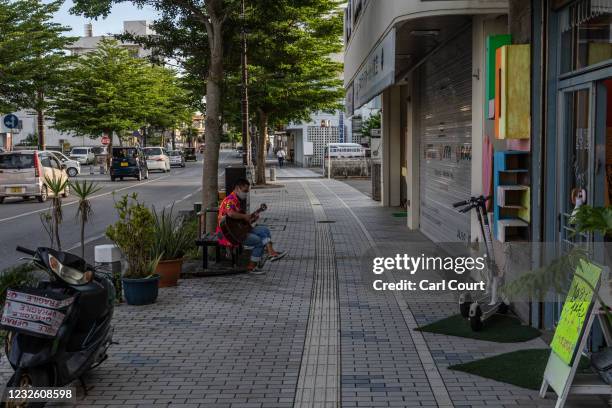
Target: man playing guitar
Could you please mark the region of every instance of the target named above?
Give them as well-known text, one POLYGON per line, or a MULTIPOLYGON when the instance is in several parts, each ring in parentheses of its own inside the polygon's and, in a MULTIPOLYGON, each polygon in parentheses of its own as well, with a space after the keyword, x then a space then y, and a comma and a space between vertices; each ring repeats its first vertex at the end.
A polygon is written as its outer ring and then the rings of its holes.
MULTIPOLYGON (((256 222, 259 217, 259 214, 246 214, 241 205, 241 201, 245 201, 250 190, 250 184, 248 180, 244 179, 238 179, 235 184, 233 191, 220 203, 218 215, 216 233, 219 237, 219 244, 230 248, 236 246, 231 240, 224 236, 221 226, 224 217, 240 220, 250 223, 256 222)), ((265 262, 268 259, 273 262, 279 260, 287 254, 282 251, 278 252, 273 248, 270 230, 264 226, 255 226, 248 234, 241 244, 246 247, 252 248, 251 257, 247 268, 248 272, 259 274, 265 273, 262 269, 265 262), (267 258, 264 254, 264 249, 267 249, 267 258)))

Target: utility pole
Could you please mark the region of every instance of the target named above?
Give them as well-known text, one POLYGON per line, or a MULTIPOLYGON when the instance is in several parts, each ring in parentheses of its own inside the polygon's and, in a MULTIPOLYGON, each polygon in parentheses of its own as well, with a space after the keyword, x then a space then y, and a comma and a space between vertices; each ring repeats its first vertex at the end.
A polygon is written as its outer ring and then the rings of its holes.
POLYGON ((242 120, 242 134, 243 156, 243 165, 248 166, 252 166, 252 158, 251 143, 249 129, 249 115, 248 92, 248 79, 247 56, 247 37, 245 23, 245 0, 241 0, 241 18, 242 22, 241 37, 241 54, 242 88, 241 110, 242 120))

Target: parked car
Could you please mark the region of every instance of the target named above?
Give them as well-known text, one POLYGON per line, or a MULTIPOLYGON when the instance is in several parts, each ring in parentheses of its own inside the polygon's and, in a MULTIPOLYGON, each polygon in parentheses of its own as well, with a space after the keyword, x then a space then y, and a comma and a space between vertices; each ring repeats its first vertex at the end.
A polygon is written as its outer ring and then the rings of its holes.
POLYGON ((107 155, 108 153, 108 146, 97 146, 92 148, 92 151, 96 156, 101 155, 107 155))
POLYGON ((125 177, 132 177, 138 179, 136 180, 148 179, 149 175, 147 160, 142 150, 137 147, 112 147, 112 153, 110 171, 110 175, 111 181, 115 181, 118 177, 121 181, 125 177))
POLYGON ((185 158, 180 150, 170 150, 169 152, 168 150, 168 155, 171 167, 172 166, 186 167, 185 166, 185 158))
POLYGON ((183 154, 185 161, 197 161, 196 153, 196 149, 191 147, 188 147, 183 149, 183 154))
POLYGON ((93 164, 95 157, 95 155, 91 147, 73 147, 69 155, 70 159, 77 160, 81 164, 93 164))
POLYGON ((163 172, 169 172, 171 168, 170 164, 170 160, 166 150, 161 147, 147 147, 143 149, 147 162, 147 166, 149 170, 159 170, 163 172))
POLYGON ((81 170, 80 164, 77 160, 73 160, 68 157, 64 154, 60 152, 49 152, 52 154, 65 166, 67 175, 70 177, 75 177, 80 174, 81 170))
MULTIPOLYGON (((24 199, 34 196, 41 202, 45 202, 51 192, 45 182, 45 178, 67 180, 67 174, 64 167, 52 152, 31 150, 24 150, 22 151, 0 153, 0 203, 4 202, 5 198, 10 197, 21 197, 24 199)), ((65 197, 69 195, 69 188, 67 185, 62 194, 65 197)))

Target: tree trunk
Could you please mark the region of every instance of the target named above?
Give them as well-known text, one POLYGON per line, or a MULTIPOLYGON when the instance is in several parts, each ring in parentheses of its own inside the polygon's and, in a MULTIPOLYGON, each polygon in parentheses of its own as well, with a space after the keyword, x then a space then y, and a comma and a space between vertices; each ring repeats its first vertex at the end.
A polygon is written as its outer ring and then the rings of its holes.
POLYGON ((81 258, 85 260, 85 220, 81 219, 80 231, 81 249, 81 258))
MULTIPOLYGON (((223 78, 223 20, 219 12, 221 5, 220 1, 210 0, 205 3, 210 17, 210 23, 206 25, 207 29, 209 47, 211 56, 206 87, 206 116, 205 123, 206 133, 202 179, 202 210, 218 206, 218 174, 221 125, 220 120, 221 87, 223 78)), ((213 232, 216 227, 216 217, 208 216, 206 220, 205 232, 213 232)))
POLYGON ((266 184, 266 142, 268 138, 268 114, 262 110, 258 110, 259 124, 259 132, 257 140, 257 155, 256 178, 256 184, 266 184))

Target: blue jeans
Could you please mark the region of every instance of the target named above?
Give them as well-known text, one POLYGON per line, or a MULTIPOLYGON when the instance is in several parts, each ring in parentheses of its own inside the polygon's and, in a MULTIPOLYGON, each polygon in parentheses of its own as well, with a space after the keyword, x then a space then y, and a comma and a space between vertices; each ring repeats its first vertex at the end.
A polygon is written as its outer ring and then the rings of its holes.
POLYGON ((251 261, 258 262, 263 254, 265 246, 271 241, 271 235, 270 231, 267 227, 263 226, 256 226, 248 235, 245 241, 243 242, 243 246, 248 249, 252 249, 251 256, 251 261))

